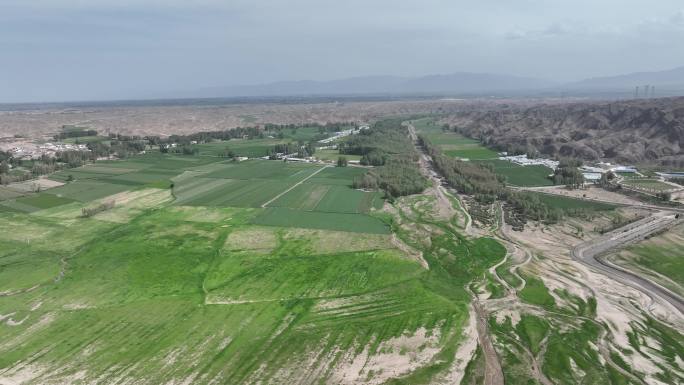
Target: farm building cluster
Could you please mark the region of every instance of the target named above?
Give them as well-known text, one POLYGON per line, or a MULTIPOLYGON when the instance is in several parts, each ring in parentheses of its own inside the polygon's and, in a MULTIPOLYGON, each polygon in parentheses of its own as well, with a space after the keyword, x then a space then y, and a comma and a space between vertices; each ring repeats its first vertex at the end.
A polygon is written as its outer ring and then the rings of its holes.
POLYGON ((319 141, 319 143, 328 144, 333 142, 341 138, 351 135, 356 134, 362 130, 365 130, 371 128, 367 125, 363 125, 356 128, 354 128, 337 132, 332 136, 328 138, 319 141))
MULTIPOLYGON (((602 175, 608 172, 612 172, 618 174, 633 174, 638 176, 642 176, 634 166, 628 166, 616 165, 605 162, 600 162, 593 166, 581 166, 579 171, 582 171, 585 181, 590 182, 596 182, 600 180, 602 175)), ((538 165, 545 166, 554 171, 558 167, 560 162, 555 160, 544 158, 528 158, 527 154, 509 156, 504 152, 499 154, 499 159, 502 160, 508 161, 521 166, 527 166, 538 165)))
POLYGON ((90 151, 85 144, 48 143, 37 145, 38 146, 19 146, 11 148, 8 152, 14 157, 18 159, 38 159, 43 156, 54 157, 58 152, 71 151, 90 151))

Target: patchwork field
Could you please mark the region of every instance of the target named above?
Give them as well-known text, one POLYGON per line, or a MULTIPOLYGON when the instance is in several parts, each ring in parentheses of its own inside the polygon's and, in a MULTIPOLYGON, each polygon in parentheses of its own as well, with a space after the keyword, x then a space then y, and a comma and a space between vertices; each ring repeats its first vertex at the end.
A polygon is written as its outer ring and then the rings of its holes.
POLYGON ((444 154, 454 157, 471 160, 494 159, 498 158, 498 153, 485 147, 479 141, 465 137, 455 132, 446 130, 436 123, 433 118, 424 118, 412 121, 412 123, 418 132, 426 135, 431 142, 442 150, 444 154))
POLYGON ((492 240, 469 240, 444 234, 425 258, 440 261, 447 270, 431 274, 419 257, 391 235, 388 221, 366 213, 383 203, 378 194, 350 189, 351 180, 366 171, 360 168, 334 168, 278 162, 210 163, 195 165, 190 161, 171 160, 164 169, 162 159, 154 167, 136 167, 136 161, 94 166, 72 171, 84 176, 54 190, 14 200, 34 209, 31 215, 0 210, 0 335, 0 382, 55 383, 99 382, 114 383, 133 378, 146 383, 281 383, 358 382, 381 383, 401 376, 411 383, 427 383, 450 369, 466 317, 467 296, 462 283, 504 254, 503 248, 492 240), (173 188, 151 188, 145 175, 172 175, 157 170, 173 170, 173 188), (112 200, 116 206, 87 218, 81 217, 81 209, 112 200), (296 186, 264 209, 260 203, 296 186), (126 175, 130 184, 116 184, 112 178, 126 175), (444 246, 453 252, 441 257, 444 246))
MULTIPOLYGON (((0 188, 0 384, 78 384, 105 383, 184 384, 481 384, 490 361, 501 363, 506 384, 600 384, 678 383, 682 348, 681 334, 641 312, 625 312, 613 305, 636 306, 638 297, 620 297, 607 276, 600 281, 612 292, 586 290, 596 277, 576 271, 566 253, 553 254, 559 243, 586 234, 578 221, 565 223, 558 239, 552 223, 538 223, 506 234, 507 227, 473 225, 464 204, 436 187, 385 202, 380 192, 352 189, 352 182, 368 173, 368 168, 260 160, 233 162, 210 154, 226 144, 241 144, 249 141, 213 143, 196 156, 177 156, 152 152, 121 161, 105 161, 53 174, 52 185, 38 191, 29 183, 19 191, 0 188), (483 328, 494 344, 488 352, 479 329, 483 328), (471 311, 477 304, 487 316, 471 311)), ((679 255, 669 253, 684 241, 680 228, 622 252, 615 261, 637 267, 678 291, 681 287, 679 255)), ((489 156, 479 144, 437 127, 431 119, 416 122, 443 146, 473 159, 489 156)), ((547 171, 485 159, 513 185, 543 185, 547 171)), ((593 211, 613 210, 612 205, 538 194, 550 207, 593 211)), ((289 132, 284 140, 317 134, 317 129, 289 132)), ((494 204, 489 212, 497 223, 505 208, 494 204)), ((596 214, 604 225, 613 225, 614 215, 596 214)), ((258 151, 262 143, 252 140, 243 151, 258 151)))
POLYGON ((555 171, 543 165, 534 165, 522 166, 505 160, 495 159, 479 161, 484 164, 491 164, 495 173, 506 177, 506 182, 511 185, 523 187, 527 187, 548 186, 553 185, 553 181, 547 177, 555 171))
POLYGON ((250 140, 242 139, 234 139, 236 140, 224 141, 219 141, 208 143, 199 144, 193 147, 199 148, 199 154, 203 156, 217 156, 226 149, 232 150, 237 156, 254 157, 263 157, 268 155, 270 150, 277 144, 289 143, 287 140, 275 139, 254 139, 250 140))
POLYGON ((192 146, 199 150, 199 154, 203 156, 216 156, 228 149, 232 150, 237 156, 244 156, 252 158, 263 157, 268 155, 275 145, 293 142, 307 142, 332 135, 328 133, 321 133, 318 127, 300 127, 296 129, 282 129, 279 135, 272 137, 266 137, 262 139, 233 139, 225 141, 217 141, 199 144, 192 146))
POLYGON ((495 173, 506 177, 507 184, 524 187, 548 186, 553 184, 552 180, 547 177, 554 171, 542 165, 522 166, 503 160, 498 159, 498 153, 483 146, 479 141, 467 138, 452 131, 444 131, 441 126, 437 125, 432 117, 412 121, 418 132, 426 135, 431 142, 442 150, 444 154, 451 156, 492 165, 495 173))

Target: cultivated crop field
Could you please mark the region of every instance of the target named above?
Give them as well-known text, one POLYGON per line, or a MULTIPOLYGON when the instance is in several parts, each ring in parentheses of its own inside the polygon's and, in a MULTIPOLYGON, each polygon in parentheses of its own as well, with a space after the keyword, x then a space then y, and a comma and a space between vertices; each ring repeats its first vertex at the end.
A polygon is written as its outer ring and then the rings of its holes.
POLYGON ((493 159, 480 161, 485 164, 491 164, 495 173, 506 177, 506 182, 511 185, 523 187, 549 186, 554 184, 548 176, 555 171, 543 165, 532 165, 522 166, 505 160, 493 159))
POLYGON ((454 251, 467 271, 451 268, 458 278, 452 287, 447 279, 433 287, 431 275, 422 263, 391 235, 391 220, 374 212, 384 203, 379 193, 351 189, 352 179, 363 175, 367 169, 254 160, 237 163, 199 156, 180 157, 151 154, 119 162, 104 162, 57 173, 51 177, 66 182, 63 186, 3 201, 0 212, 0 354, 0 379, 7 381, 27 380, 34 383, 114 382, 135 378, 146 383, 209 383, 214 381, 236 383, 315 383, 311 375, 332 382, 383 382, 393 377, 411 375, 411 383, 425 383, 452 361, 466 315, 466 298, 462 282, 485 265, 465 263, 472 254, 485 261, 500 259, 504 249, 491 240, 471 241, 461 237, 454 251), (81 208, 98 206, 104 202, 115 202, 113 207, 86 218, 81 216, 81 208), (399 372, 385 370, 388 361, 397 362, 399 372))
POLYGON ((446 155, 493 165, 495 173, 506 177, 507 184, 523 187, 550 186, 554 183, 547 177, 554 172, 547 167, 539 165, 522 166, 503 160, 498 159, 498 153, 485 147, 478 141, 464 137, 452 131, 445 131, 431 118, 425 118, 412 121, 418 132, 425 134, 432 143, 440 148, 446 155))
POLYGON ((208 143, 199 144, 193 147, 199 148, 199 154, 205 156, 217 156, 226 149, 232 150, 237 156, 254 157, 260 157, 267 156, 270 150, 277 144, 287 143, 287 140, 273 139, 253 139, 249 140, 245 139, 234 139, 236 140, 224 141, 219 141, 208 143))
POLYGON ((433 118, 425 118, 412 121, 417 132, 425 134, 430 141, 441 149, 445 155, 470 160, 497 159, 498 157, 497 152, 487 148, 478 141, 473 139, 467 138, 453 131, 445 130, 435 122, 433 118))
POLYGON ((623 185, 642 190, 656 192, 660 192, 670 190, 674 188, 674 186, 667 184, 655 179, 647 179, 631 178, 622 182, 623 185))
MULTIPOLYGON (((683 344, 677 331, 641 312, 626 312, 610 306, 637 306, 637 301, 625 301, 615 292, 628 290, 602 276, 603 291, 585 290, 596 278, 577 269, 559 242, 580 242, 593 224, 536 222, 518 230, 505 222, 507 206, 496 202, 478 215, 492 215, 492 224, 481 225, 470 202, 435 183, 424 184, 419 193, 406 192, 387 199, 381 191, 354 189, 354 179, 377 177, 378 185, 409 176, 409 183, 422 178, 417 164, 393 168, 384 175, 366 175, 371 168, 254 159, 238 162, 205 153, 184 156, 150 152, 119 161, 104 161, 54 173, 39 193, 30 182, 14 195, 8 188, 0 196, 0 384, 80 384, 103 383, 186 384, 479 384, 492 362, 502 365, 501 376, 509 384, 556 383, 629 384, 631 378, 677 383, 683 344), (642 368, 652 366, 654 372, 644 375, 642 368)), ((680 232, 656 236, 623 252, 617 262, 640 267, 677 291, 682 277, 671 273, 680 267, 672 251, 682 242, 680 232)), ((546 202, 542 209, 584 213, 615 209, 613 205, 523 191, 528 203, 546 202)), ((529 185, 541 184, 542 171, 493 160, 486 160, 512 184, 529 185)), ((443 146, 458 146, 461 152, 480 145, 436 127, 431 119, 418 121, 443 146)), ((598 225, 612 226, 615 215, 594 214, 598 225)), ((303 129, 287 135, 314 135, 319 131, 303 129)), ((397 148, 414 146, 404 136, 397 148)), ((393 151, 391 140, 381 144, 393 151)))

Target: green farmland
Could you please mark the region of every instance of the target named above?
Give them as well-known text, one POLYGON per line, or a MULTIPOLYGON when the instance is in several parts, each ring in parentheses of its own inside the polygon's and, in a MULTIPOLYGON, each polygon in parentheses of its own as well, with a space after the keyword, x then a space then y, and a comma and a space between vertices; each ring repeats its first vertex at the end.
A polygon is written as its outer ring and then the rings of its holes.
POLYGON ((538 193, 528 192, 529 194, 533 194, 539 197, 539 199, 551 207, 565 210, 582 209, 586 209, 594 211, 605 211, 614 210, 617 206, 607 203, 590 201, 566 197, 562 196, 538 193))
POLYGON ((275 139, 253 139, 249 140, 245 139, 234 139, 236 140, 224 141, 218 141, 200 144, 193 146, 199 149, 199 154, 207 156, 217 156, 226 149, 232 150, 237 156, 252 157, 263 157, 268 155, 270 150, 277 144, 283 144, 289 142, 285 140, 275 139))
POLYGON ((548 186, 553 185, 553 181, 549 178, 549 174, 553 174, 553 170, 545 166, 539 165, 531 165, 523 166, 504 160, 495 159, 489 160, 478 161, 484 164, 489 164, 493 166, 493 170, 496 174, 504 176, 508 184, 516 186, 525 187, 548 186))
MULTIPOLYGON (((284 144, 292 142, 302 142, 315 141, 330 136, 330 134, 320 133, 319 127, 300 127, 294 130, 286 128, 282 129, 279 137, 266 137, 258 139, 234 139, 223 141, 216 141, 194 145, 193 147, 199 149, 199 155, 206 156, 217 156, 227 149, 232 150, 237 156, 241 156, 253 158, 268 156, 273 147, 278 144, 284 144)), ((321 154, 325 156, 326 152, 321 154)))
POLYGON ((670 190, 677 187, 673 186, 655 179, 630 178, 623 181, 622 184, 626 186, 646 191, 655 192, 661 192, 665 191, 670 190))
POLYGON ((465 137, 455 132, 443 130, 441 126, 434 122, 433 118, 424 118, 412 121, 412 122, 418 133, 425 134, 430 141, 441 149, 443 153, 449 156, 472 160, 494 159, 498 158, 497 152, 489 149, 482 145, 479 141, 465 137))
POLYGON ((101 162, 51 175, 65 185, 19 197, 8 194, 0 207, 0 292, 11 294, 0 297, 0 330, 0 379, 26 376, 27 361, 47 371, 30 372, 37 384, 49 378, 60 383, 97 380, 111 383, 130 378, 159 384, 177 381, 208 383, 230 378, 229 383, 282 382, 298 383, 312 364, 321 369, 321 380, 351 372, 359 382, 370 377, 391 379, 392 373, 383 373, 381 362, 409 354, 422 359, 406 363, 417 373, 410 383, 429 383, 451 365, 467 315, 464 282, 503 256, 504 249, 493 240, 456 238, 444 228, 432 249, 425 250, 427 260, 447 268, 432 276, 421 258, 399 248, 391 230, 395 219, 376 213, 383 203, 381 193, 351 189, 352 180, 368 172, 365 168, 255 160, 233 163, 216 157, 164 155, 153 153, 117 162, 101 162), (365 355, 379 361, 359 370, 350 360, 366 349, 365 355), (81 208, 96 207, 106 201, 114 205, 87 218, 81 217, 81 208), (421 342, 414 346, 401 342, 408 338, 421 342), (124 371, 112 370, 112 365, 129 368, 124 371), (444 248, 454 251, 442 257, 444 248))
POLYGON ((456 132, 443 130, 441 126, 437 125, 432 118, 424 118, 412 121, 417 131, 425 135, 433 145, 438 146, 442 151, 446 155, 492 165, 495 173, 504 176, 508 184, 523 187, 532 187, 553 185, 552 181, 548 176, 554 172, 547 167, 539 165, 523 166, 506 161, 498 159, 498 153, 482 145, 479 141, 464 137, 456 132))
MULTIPOLYGON (((401 166, 362 167, 252 159, 238 162, 217 156, 227 145, 244 154, 257 154, 279 138, 202 143, 199 154, 184 156, 150 152, 119 161, 102 161, 50 174, 45 187, 36 188, 34 181, 18 186, 0 186, 0 384, 190 384, 415 385, 484 383, 489 360, 498 360, 505 384, 595 384, 680 383, 684 341, 679 331, 638 310, 636 298, 618 297, 624 286, 591 286, 595 276, 577 268, 562 246, 579 243, 592 225, 580 232, 574 224, 536 221, 517 231, 504 226, 509 205, 465 198, 435 184, 415 194, 384 194, 387 184, 425 181, 414 157, 401 158, 401 166), (375 178, 377 184, 354 190, 360 180, 375 178), (496 354, 486 351, 481 333, 486 333, 496 354), (648 374, 633 362, 647 362, 648 374)), ((681 228, 621 251, 614 261, 662 278, 661 284, 679 291, 682 278, 677 246, 682 242, 681 228)), ((449 162, 484 171, 471 162, 489 162, 496 173, 521 186, 544 185, 546 170, 517 166, 494 159, 478 143, 436 126, 432 118, 413 122, 442 146, 474 160, 462 163, 441 155, 449 162)), ((539 199, 553 209, 594 211, 602 225, 618 217, 612 205, 530 192, 519 192, 521 205, 539 199)), ((283 129, 283 140, 316 137, 318 128, 283 129)), ((403 134, 398 147, 404 149, 413 145, 403 134)))

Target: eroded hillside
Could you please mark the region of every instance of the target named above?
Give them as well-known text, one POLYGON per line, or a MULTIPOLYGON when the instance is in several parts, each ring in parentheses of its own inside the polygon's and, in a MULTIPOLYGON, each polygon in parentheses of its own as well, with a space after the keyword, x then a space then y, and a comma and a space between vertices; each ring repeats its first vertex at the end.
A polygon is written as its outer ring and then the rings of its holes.
POLYGON ((550 156, 569 156, 592 160, 603 158, 625 163, 650 163, 680 167, 684 164, 684 98, 661 99, 611 102, 548 104, 540 104, 532 107, 519 105, 497 105, 490 109, 472 110, 451 115, 444 120, 470 137, 483 138, 487 144, 507 150, 534 150, 550 156))

